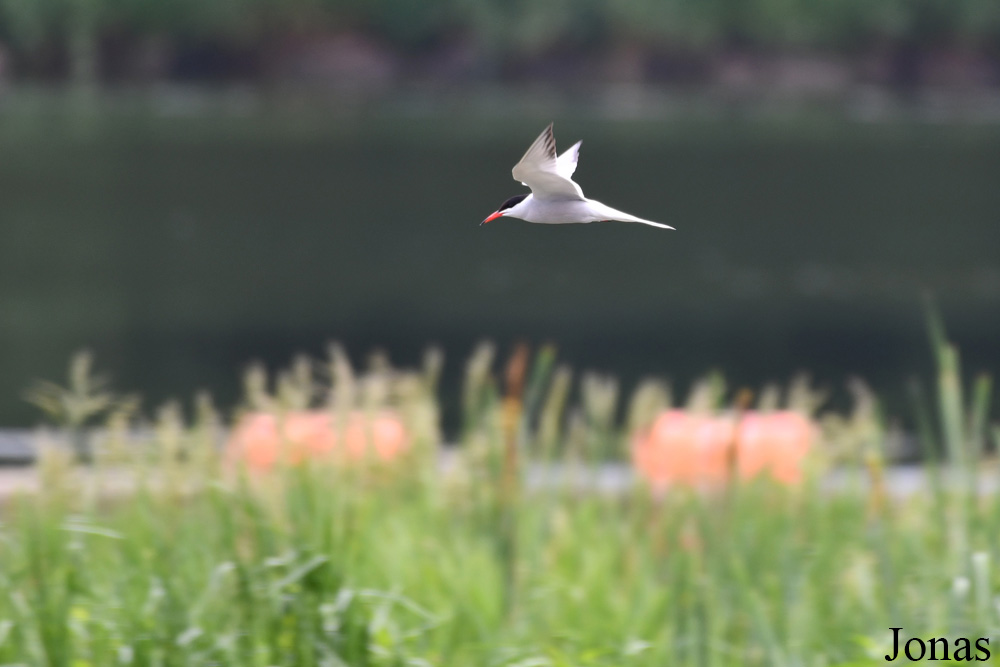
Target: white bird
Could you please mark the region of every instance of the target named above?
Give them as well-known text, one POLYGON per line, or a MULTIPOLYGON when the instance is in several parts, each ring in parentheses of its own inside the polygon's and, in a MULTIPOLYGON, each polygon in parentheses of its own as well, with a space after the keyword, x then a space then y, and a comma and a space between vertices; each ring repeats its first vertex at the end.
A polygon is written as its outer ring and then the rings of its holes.
POLYGON ((571 179, 576 169, 582 140, 576 143, 561 155, 557 155, 552 123, 550 124, 533 143, 512 171, 514 179, 531 189, 531 194, 522 194, 509 198, 493 213, 484 220, 481 225, 501 217, 512 217, 535 223, 559 224, 564 223, 585 223, 601 221, 620 221, 640 223, 666 229, 675 229, 670 226, 636 217, 584 196, 581 187, 571 179))

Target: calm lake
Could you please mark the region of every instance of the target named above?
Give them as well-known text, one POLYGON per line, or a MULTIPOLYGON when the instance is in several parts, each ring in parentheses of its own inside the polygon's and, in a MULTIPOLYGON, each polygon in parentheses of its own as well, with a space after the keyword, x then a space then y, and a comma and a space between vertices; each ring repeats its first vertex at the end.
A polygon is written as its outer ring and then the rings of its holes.
POLYGON ((401 365, 416 365, 426 343, 439 343, 447 351, 446 395, 452 396, 473 343, 490 336, 506 351, 515 340, 557 343, 566 363, 621 376, 627 389, 643 375, 670 376, 682 391, 693 377, 718 367, 736 385, 786 380, 800 369, 835 389, 857 373, 893 398, 913 374, 928 376, 930 365, 921 300, 922 290, 933 291, 970 368, 998 370, 1000 357, 1000 127, 745 118, 612 120, 563 114, 417 113, 271 113, 265 108, 237 114, 104 113, 64 114, 43 110, 0 117, 0 425, 30 425, 38 415, 20 396, 32 378, 61 379, 71 352, 90 346, 118 388, 142 392, 147 405, 209 387, 227 407, 236 399, 241 368, 255 358, 277 367, 298 350, 321 356, 326 340, 342 340, 360 362, 377 345, 401 365), (545 226, 504 219, 480 228, 480 221, 522 187, 511 179, 510 168, 550 119, 561 148, 584 139, 577 179, 587 195, 640 216, 673 224, 674 232, 623 224, 545 226))

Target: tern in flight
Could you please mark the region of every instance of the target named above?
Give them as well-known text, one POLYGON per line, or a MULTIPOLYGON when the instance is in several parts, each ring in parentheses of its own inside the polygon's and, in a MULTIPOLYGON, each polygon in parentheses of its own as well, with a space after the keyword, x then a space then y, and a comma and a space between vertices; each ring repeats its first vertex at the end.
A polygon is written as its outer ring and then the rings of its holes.
POLYGON ((620 221, 640 223, 666 229, 675 229, 668 225, 639 218, 615 209, 595 200, 586 198, 579 185, 571 179, 576 169, 582 140, 576 143, 562 154, 557 156, 552 124, 550 124, 532 144, 512 171, 513 178, 531 189, 531 194, 522 194, 509 198, 493 213, 484 220, 481 225, 501 217, 512 217, 535 223, 555 224, 606 221, 620 221))

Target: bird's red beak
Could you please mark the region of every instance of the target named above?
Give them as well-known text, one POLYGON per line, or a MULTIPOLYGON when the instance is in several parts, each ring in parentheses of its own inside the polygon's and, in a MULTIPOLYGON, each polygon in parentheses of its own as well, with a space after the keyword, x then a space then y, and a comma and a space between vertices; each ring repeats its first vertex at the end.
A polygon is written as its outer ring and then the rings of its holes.
POLYGON ((491 221, 503 216, 503 211, 498 211, 493 213, 484 220, 481 224, 481 226, 491 221))

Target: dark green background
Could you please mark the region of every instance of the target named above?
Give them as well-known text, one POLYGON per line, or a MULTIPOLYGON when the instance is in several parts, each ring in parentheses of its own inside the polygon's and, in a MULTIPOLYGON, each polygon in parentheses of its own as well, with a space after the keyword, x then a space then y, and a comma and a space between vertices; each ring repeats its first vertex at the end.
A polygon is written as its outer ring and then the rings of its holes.
POLYGON ((716 366, 739 384, 783 380, 800 368, 836 388, 848 374, 862 374, 892 396, 910 375, 930 368, 919 294, 933 290, 971 366, 996 369, 1000 360, 1000 127, 952 127, 909 121, 876 124, 720 115, 711 121, 676 118, 623 121, 561 115, 442 114, 278 115, 260 111, 242 115, 30 114, 2 120, 0 138, 0 424, 26 424, 36 418, 19 393, 34 377, 61 378, 70 352, 89 345, 121 388, 143 391, 149 404, 207 386, 227 403, 235 399, 241 367, 255 357, 277 366, 299 350, 319 355, 326 340, 341 339, 360 358, 374 345, 385 347, 400 364, 415 364, 425 343, 439 342, 448 353, 448 394, 472 345, 479 339, 555 341, 573 366, 617 373, 630 382, 645 374, 668 375, 681 384, 716 366), (577 178, 587 194, 627 211, 677 226, 677 232, 620 224, 550 227, 503 219, 480 229, 479 221, 521 187, 510 179, 510 168, 537 133, 553 118, 560 147, 585 139, 577 178))

